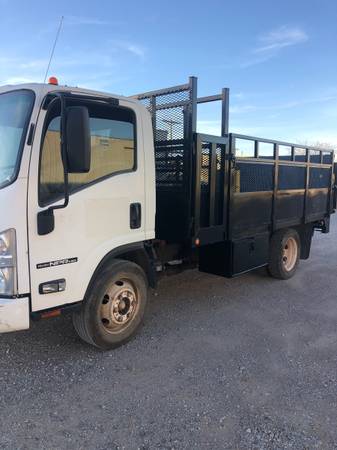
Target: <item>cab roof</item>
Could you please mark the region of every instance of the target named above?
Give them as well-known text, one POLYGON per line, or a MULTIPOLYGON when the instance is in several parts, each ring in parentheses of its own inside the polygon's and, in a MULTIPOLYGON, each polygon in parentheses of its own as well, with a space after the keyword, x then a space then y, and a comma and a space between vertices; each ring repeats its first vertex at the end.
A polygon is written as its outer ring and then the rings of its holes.
POLYGON ((23 83, 25 84, 5 85, 0 87, 0 93, 17 90, 31 90, 35 92, 36 96, 41 98, 45 97, 48 93, 57 92, 68 92, 98 97, 109 97, 134 103, 140 103, 133 98, 119 95, 111 93, 93 90, 77 87, 68 86, 62 85, 56 85, 45 83, 23 83))

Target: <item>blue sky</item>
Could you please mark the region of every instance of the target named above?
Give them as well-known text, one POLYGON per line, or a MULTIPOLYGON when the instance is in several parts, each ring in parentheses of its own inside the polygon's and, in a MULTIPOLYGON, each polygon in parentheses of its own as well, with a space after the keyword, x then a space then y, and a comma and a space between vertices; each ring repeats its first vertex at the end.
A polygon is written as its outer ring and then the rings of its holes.
MULTIPOLYGON (((337 146, 337 0, 251 0, 221 1, 217 0, 199 1, 106 1, 32 1, 0 0, 0 84, 42 81, 60 18, 64 15, 64 24, 49 74, 56 75, 62 84, 75 85, 127 95, 186 82, 189 75, 199 76, 199 96, 219 93, 222 87, 231 87, 231 108, 230 131, 298 142, 326 142, 337 146)), ((199 131, 219 133, 220 107, 214 105, 199 107, 199 131)))

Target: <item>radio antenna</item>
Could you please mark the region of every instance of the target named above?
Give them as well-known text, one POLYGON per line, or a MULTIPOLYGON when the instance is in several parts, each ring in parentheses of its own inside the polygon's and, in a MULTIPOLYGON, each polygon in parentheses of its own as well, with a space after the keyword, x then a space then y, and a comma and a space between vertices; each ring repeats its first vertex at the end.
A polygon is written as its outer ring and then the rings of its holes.
POLYGON ((56 35, 55 39, 50 56, 50 57, 43 82, 45 83, 47 78, 51 63, 52 59, 53 59, 54 53, 60 34, 64 18, 64 16, 61 16, 61 17, 58 29, 56 35))

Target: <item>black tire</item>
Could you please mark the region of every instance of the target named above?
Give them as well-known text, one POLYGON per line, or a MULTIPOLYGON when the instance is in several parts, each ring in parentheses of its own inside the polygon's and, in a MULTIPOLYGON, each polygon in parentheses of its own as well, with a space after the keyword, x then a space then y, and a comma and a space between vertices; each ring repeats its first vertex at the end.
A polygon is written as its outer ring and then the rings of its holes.
POLYGON ((120 260, 115 260, 106 266, 102 270, 90 284, 81 308, 73 314, 73 324, 79 336, 86 342, 104 350, 113 349, 127 342, 136 334, 140 327, 144 316, 147 298, 147 280, 144 272, 141 267, 132 262, 120 260), (118 320, 125 321, 119 324, 118 320))
POLYGON ((296 230, 292 229, 278 230, 272 237, 270 243, 268 271, 271 276, 278 279, 286 280, 294 276, 298 266, 300 257, 300 239, 296 230), (291 264, 289 256, 289 262, 286 254, 289 250, 289 242, 296 251, 296 255, 291 254, 291 264))

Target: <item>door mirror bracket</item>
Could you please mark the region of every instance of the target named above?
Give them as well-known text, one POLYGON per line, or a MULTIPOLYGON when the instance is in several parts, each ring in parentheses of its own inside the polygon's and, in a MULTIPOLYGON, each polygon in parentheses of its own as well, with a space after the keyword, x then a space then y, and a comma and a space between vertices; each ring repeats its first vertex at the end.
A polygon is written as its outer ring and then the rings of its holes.
POLYGON ((75 106, 66 108, 66 101, 65 96, 60 93, 56 93, 57 98, 59 98, 61 105, 61 152, 63 165, 64 179, 64 204, 52 206, 45 210, 39 212, 37 216, 37 227, 39 235, 45 235, 51 233, 55 227, 55 223, 54 210, 68 207, 69 199, 68 173, 86 173, 90 171, 91 149, 90 136, 89 115, 87 107, 75 106))

